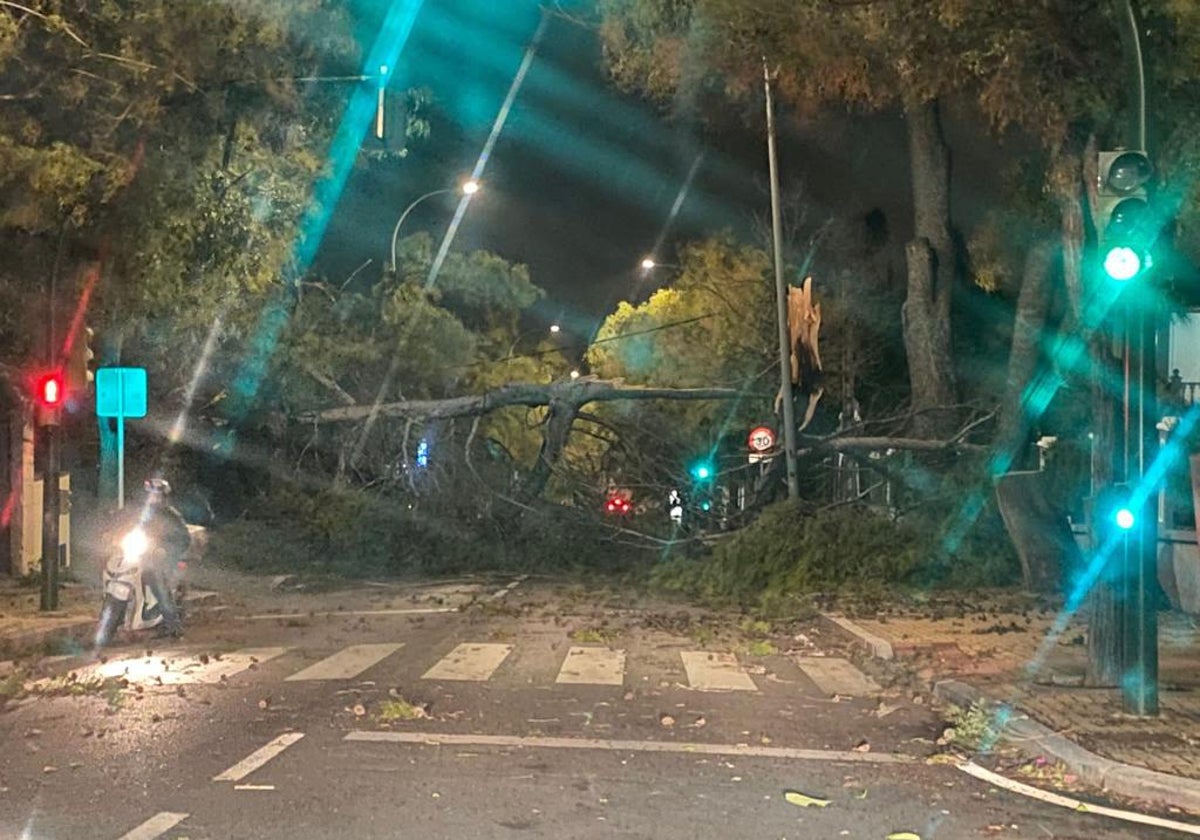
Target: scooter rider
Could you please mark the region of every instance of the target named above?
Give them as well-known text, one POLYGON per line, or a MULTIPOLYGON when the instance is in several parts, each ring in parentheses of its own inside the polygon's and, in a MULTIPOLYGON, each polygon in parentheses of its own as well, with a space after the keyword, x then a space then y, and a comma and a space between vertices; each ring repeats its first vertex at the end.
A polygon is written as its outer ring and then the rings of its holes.
POLYGON ((142 571, 143 580, 156 599, 162 612, 163 620, 161 633, 177 637, 183 631, 180 615, 170 584, 171 578, 170 571, 185 557, 191 545, 191 537, 185 519, 167 500, 171 490, 169 483, 163 478, 150 478, 143 484, 148 496, 142 512, 140 525, 153 549, 147 555, 142 571))

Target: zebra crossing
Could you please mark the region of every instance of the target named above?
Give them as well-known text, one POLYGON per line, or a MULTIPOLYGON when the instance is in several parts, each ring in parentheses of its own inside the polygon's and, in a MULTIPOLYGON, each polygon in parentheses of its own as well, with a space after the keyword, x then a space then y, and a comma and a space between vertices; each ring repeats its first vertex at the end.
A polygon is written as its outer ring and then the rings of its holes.
MULTIPOLYGON (((225 684, 251 670, 293 684, 329 683, 370 677, 373 669, 401 665, 426 682, 496 683, 506 679, 528 685, 548 682, 549 673, 519 674, 521 660, 513 644, 462 642, 430 663, 433 656, 427 650, 414 655, 426 661, 408 661, 402 653, 408 650, 403 642, 348 645, 300 668, 295 661, 305 651, 286 647, 245 648, 222 654, 197 654, 184 651, 165 652, 98 663, 73 672, 73 681, 120 678, 131 684, 151 687, 190 684, 225 684)), ((720 692, 758 692, 768 676, 761 665, 748 669, 734 653, 699 650, 679 650, 669 654, 643 655, 635 670, 642 680, 654 678, 662 685, 673 684, 692 690, 720 692)), ((631 657, 626 650, 603 646, 572 645, 556 657, 555 685, 619 687, 636 684, 638 677, 630 672, 631 657)), ((798 657, 789 660, 821 693, 869 697, 880 688, 847 660, 834 657, 798 657)))

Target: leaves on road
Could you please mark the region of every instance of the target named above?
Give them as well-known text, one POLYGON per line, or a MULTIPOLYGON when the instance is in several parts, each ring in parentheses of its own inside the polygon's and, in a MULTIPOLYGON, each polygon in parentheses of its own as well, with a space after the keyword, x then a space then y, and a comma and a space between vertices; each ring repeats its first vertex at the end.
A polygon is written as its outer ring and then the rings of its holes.
POLYGON ((661 714, 660 717, 660 725, 664 727, 673 727, 676 721, 674 717, 668 714, 661 714))
POLYGON ((793 790, 789 790, 784 792, 785 800, 789 803, 801 807, 826 807, 830 804, 830 800, 812 796, 793 790))
POLYGON ((885 840, 921 840, 920 836, 914 832, 905 831, 890 833, 885 840))

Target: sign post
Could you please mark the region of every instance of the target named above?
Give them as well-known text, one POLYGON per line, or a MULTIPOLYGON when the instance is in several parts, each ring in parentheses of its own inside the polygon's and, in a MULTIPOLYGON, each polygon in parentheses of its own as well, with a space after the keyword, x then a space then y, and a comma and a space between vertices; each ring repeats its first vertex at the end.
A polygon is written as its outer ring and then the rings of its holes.
POLYGON ((144 368, 105 367, 97 370, 95 375, 96 395, 96 412, 98 417, 115 418, 117 422, 118 498, 118 509, 123 509, 125 497, 124 486, 124 455, 125 445, 124 424, 126 418, 141 418, 147 415, 147 374, 144 368))

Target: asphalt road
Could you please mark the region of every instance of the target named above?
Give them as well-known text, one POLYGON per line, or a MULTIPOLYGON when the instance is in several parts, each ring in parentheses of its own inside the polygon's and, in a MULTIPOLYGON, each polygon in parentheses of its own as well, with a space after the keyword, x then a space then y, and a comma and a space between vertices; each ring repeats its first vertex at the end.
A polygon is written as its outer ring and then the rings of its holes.
POLYGON ((369 603, 330 594, 328 616, 307 601, 275 604, 291 617, 247 620, 234 609, 190 631, 183 643, 162 650, 126 643, 101 664, 79 659, 44 662, 40 689, 0 714, 0 838, 159 838, 601 838, 882 838, 900 830, 931 838, 1156 838, 1182 835, 1074 812, 994 789, 951 766, 926 763, 942 723, 928 706, 872 687, 859 672, 837 667, 838 646, 815 629, 769 649, 732 646, 725 640, 683 635, 637 614, 543 595, 527 585, 460 613, 455 608, 479 593, 469 587, 431 596, 390 593, 369 603), (828 803, 803 806, 785 796, 791 790, 828 803), (102 672, 122 682, 88 682, 102 672), (508 598, 526 604, 522 610, 504 608, 508 598), (360 605, 372 614, 346 614, 360 605))

